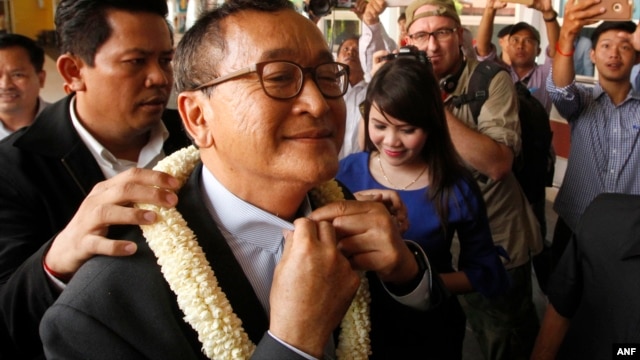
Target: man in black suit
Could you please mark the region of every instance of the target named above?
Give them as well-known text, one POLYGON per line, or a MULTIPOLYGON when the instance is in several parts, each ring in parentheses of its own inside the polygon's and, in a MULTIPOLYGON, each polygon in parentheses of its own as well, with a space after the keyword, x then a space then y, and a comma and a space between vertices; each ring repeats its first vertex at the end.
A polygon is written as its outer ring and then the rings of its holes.
POLYGON ((138 241, 139 253, 127 258, 94 257, 79 270, 57 302, 46 313, 40 326, 46 354, 50 359, 196 359, 205 357, 227 358, 220 353, 228 351, 240 358, 248 357, 249 341, 258 344, 252 358, 271 359, 304 359, 335 355, 335 332, 359 285, 358 269, 368 271, 371 300, 371 340, 373 357, 387 358, 422 348, 431 335, 424 325, 444 291, 429 269, 426 257, 413 243, 403 241, 391 214, 380 201, 336 201, 325 205, 307 193, 330 180, 338 170, 338 153, 344 136, 345 106, 342 98, 348 82, 348 70, 344 64, 335 63, 324 39, 314 24, 295 11, 290 1, 231 0, 203 16, 183 37, 176 52, 175 68, 179 110, 185 126, 200 151, 193 171, 184 158, 174 164, 190 175, 180 193, 177 209, 187 222, 169 219, 167 232, 146 232, 149 247, 137 230, 131 236, 138 241), (193 282, 203 293, 223 291, 242 325, 232 320, 231 309, 199 311, 198 304, 223 302, 220 294, 204 296, 181 292, 185 282, 193 282), (216 345, 223 335, 208 336, 209 331, 221 331, 233 336, 247 332, 247 339, 216 345), (166 253, 154 246, 177 243, 190 247, 182 258, 182 246, 172 245, 166 253), (220 290, 203 274, 213 268, 220 290), (192 248, 195 243, 185 226, 190 227, 205 255, 192 248))
POLYGON ((121 256, 136 252, 136 243, 121 240, 115 225, 151 223, 155 220, 155 213, 132 208, 131 203, 141 201, 171 205, 178 202, 173 190, 178 183, 168 175, 150 170, 161 158, 190 143, 183 129, 177 112, 165 109, 173 83, 171 63, 173 54, 173 36, 166 21, 167 7, 165 0, 128 1, 62 0, 56 11, 56 23, 62 54, 57 61, 58 70, 73 93, 44 110, 31 127, 13 134, 0 144, 0 162, 4 170, 0 173, 0 358, 25 359, 43 356, 38 333, 39 320, 80 265, 95 254, 121 256))
POLYGON ((616 358, 616 346, 636 346, 640 341, 640 284, 638 277, 640 270, 640 195, 602 193, 588 206, 581 218, 575 234, 571 239, 552 276, 548 294, 549 300, 532 359, 595 359, 616 358))

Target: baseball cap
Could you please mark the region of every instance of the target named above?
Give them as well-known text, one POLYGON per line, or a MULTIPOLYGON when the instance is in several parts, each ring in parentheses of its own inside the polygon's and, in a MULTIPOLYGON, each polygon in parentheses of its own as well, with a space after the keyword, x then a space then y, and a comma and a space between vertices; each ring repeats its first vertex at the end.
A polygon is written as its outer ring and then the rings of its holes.
POLYGON ((507 35, 510 35, 511 30, 513 26, 511 24, 504 27, 497 33, 497 37, 500 38, 501 38, 507 35))
POLYGON ((540 43, 540 35, 537 29, 525 22, 520 22, 515 24, 511 27, 511 29, 508 35, 512 35, 522 30, 527 30, 532 33, 538 43, 540 43))
POLYGON ((405 12, 406 16, 406 29, 408 29, 414 21, 420 18, 432 16, 444 16, 449 17, 459 24, 461 23, 455 4, 452 0, 414 0, 407 8, 405 12), (434 10, 421 12, 415 15, 416 10, 425 5, 431 5, 438 8, 434 10))

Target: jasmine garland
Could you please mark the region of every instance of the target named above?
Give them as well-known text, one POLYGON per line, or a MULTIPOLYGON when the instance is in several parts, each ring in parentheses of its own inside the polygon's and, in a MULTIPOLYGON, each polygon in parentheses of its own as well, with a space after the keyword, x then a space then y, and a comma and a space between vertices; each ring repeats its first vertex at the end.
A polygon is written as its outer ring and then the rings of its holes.
MULTIPOLYGON (((216 277, 196 239, 195 235, 176 208, 166 208, 145 204, 136 204, 137 207, 158 213, 158 220, 154 224, 141 226, 147 242, 157 258, 163 274, 172 291, 176 294, 178 305, 185 315, 185 319, 197 332, 204 353, 211 359, 248 359, 256 348, 242 327, 242 322, 234 312, 225 294, 218 284, 216 277)), ((339 359, 367 359, 370 352, 370 343, 369 334, 370 328, 369 309, 370 297, 367 280, 363 272, 359 288, 354 299, 342 321, 338 347, 336 352, 339 359)), ((180 150, 158 163, 154 169, 173 175, 184 185, 199 160, 199 151, 193 146, 180 150)), ((310 195, 316 205, 320 206, 334 201, 343 200, 343 194, 337 182, 332 180, 321 185, 311 191, 310 195)))

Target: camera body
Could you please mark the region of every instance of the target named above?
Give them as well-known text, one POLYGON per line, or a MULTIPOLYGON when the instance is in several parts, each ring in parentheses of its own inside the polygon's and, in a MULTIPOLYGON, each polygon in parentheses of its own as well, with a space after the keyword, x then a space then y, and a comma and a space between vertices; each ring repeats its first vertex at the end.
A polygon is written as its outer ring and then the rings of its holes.
MULTIPOLYGON (((318 17, 322 17, 330 14, 332 10, 340 4, 343 8, 346 6, 345 1, 331 0, 311 0, 304 3, 304 11, 308 13, 312 13, 318 17)), ((349 9, 351 6, 351 1, 348 1, 349 9)))
POLYGON ((430 60, 427 56, 425 51, 420 50, 416 47, 412 45, 407 45, 399 49, 397 53, 390 53, 380 58, 382 60, 392 60, 401 57, 410 57, 415 59, 421 62, 426 64, 430 64, 430 60))
MULTIPOLYGON (((356 6, 357 0, 310 0, 304 3, 304 9, 307 13, 311 12, 318 17, 322 17, 330 14, 333 9, 340 10, 349 10, 356 6)), ((392 7, 408 6, 413 0, 386 0, 387 6, 392 7)))

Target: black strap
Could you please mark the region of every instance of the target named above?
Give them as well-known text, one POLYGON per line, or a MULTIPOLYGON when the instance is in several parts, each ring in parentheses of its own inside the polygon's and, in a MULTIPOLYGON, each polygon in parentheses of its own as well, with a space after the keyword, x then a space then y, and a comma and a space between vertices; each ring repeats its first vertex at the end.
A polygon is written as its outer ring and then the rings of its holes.
POLYGON ((500 71, 507 70, 503 67, 492 60, 484 60, 477 65, 470 77, 466 93, 456 96, 452 98, 452 104, 458 108, 468 103, 475 123, 477 124, 480 112, 483 105, 489 96, 489 85, 494 76, 500 71))

